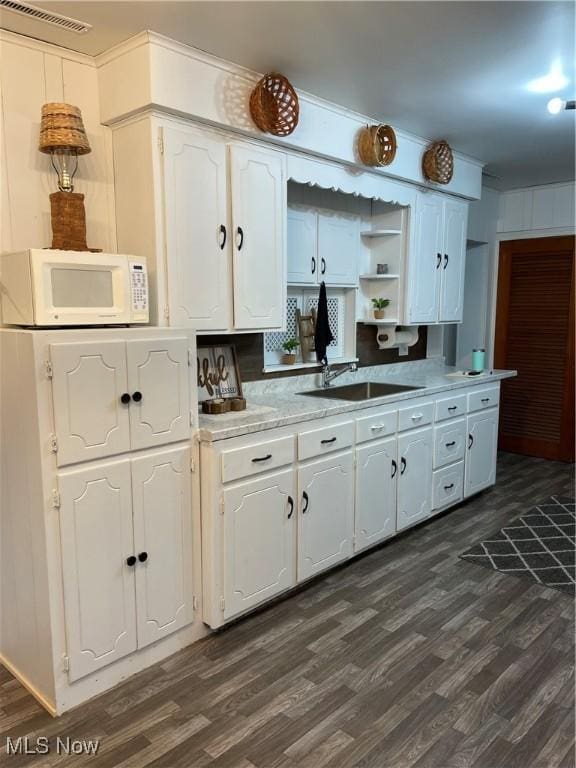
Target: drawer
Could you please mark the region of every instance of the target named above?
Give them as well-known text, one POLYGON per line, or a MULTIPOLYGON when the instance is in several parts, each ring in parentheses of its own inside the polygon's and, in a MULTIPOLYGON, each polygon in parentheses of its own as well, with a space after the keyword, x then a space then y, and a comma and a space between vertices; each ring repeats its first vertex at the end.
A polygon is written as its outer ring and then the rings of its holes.
POLYGON ((396 409, 391 410, 381 411, 371 415, 357 419, 356 424, 356 442, 360 443, 379 438, 387 437, 395 433, 397 429, 398 413, 396 409))
POLYGON ((403 431, 424 426, 428 424, 432 423, 434 414, 434 404, 430 401, 413 401, 410 405, 399 409, 398 416, 398 430, 403 431))
POLYGON ((222 482, 228 482, 253 475, 292 463, 295 458, 295 442, 293 434, 282 438, 222 452, 221 459, 222 482))
POLYGON ((434 428, 434 468, 437 469, 460 460, 464 458, 466 441, 466 419, 461 419, 434 428))
POLYGON ((476 390, 468 394, 468 412, 472 412, 494 407, 499 406, 500 386, 493 386, 476 390))
POLYGON ((323 455, 330 452, 347 448, 353 444, 354 434, 354 422, 349 421, 336 424, 331 426, 299 433, 298 438, 298 458, 301 461, 314 457, 323 455))
POLYGON ((435 409, 435 419, 437 422, 465 415, 467 410, 467 398, 466 394, 462 394, 436 400, 435 409))
POLYGON ((463 499, 464 463, 463 461, 451 466, 433 472, 433 510, 439 510, 457 503, 463 499))

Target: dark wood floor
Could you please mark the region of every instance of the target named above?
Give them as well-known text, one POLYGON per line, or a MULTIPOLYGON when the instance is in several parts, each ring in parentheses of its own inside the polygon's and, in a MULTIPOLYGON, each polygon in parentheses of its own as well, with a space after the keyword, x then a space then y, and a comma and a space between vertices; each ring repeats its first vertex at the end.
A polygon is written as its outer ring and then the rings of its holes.
POLYGON ((370 768, 567 768, 574 765, 573 603, 568 595, 459 560, 458 554, 535 503, 555 494, 573 495, 573 466, 510 455, 501 455, 498 486, 439 518, 322 578, 300 592, 174 656, 56 721, 49 717, 7 672, 0 673, 0 762, 8 766, 90 765, 129 768, 199 768, 203 766, 249 768, 370 768), (41 735, 102 739, 98 757, 5 757, 4 736, 41 735))

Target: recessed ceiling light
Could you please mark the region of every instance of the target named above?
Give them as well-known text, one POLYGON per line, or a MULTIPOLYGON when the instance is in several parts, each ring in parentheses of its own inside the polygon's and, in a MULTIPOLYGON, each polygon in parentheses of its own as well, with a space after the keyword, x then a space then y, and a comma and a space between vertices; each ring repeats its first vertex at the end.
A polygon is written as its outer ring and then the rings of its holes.
POLYGON ((551 93, 562 90, 569 82, 568 78, 564 75, 560 60, 555 60, 552 65, 549 72, 545 75, 529 82, 527 88, 529 91, 537 93, 551 93))
POLYGON ((576 101, 572 100, 566 101, 558 97, 550 99, 547 105, 547 109, 551 114, 555 115, 559 113, 563 110, 572 110, 576 109, 576 101))

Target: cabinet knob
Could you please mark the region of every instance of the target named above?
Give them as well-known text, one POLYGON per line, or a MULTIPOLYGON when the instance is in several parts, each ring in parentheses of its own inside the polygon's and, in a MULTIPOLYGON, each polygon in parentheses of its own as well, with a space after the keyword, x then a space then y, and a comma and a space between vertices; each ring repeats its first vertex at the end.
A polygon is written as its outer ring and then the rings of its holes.
POLYGON ((120 398, 121 403, 125 405, 130 403, 131 397, 129 393, 123 393, 120 398))
POLYGON ((132 555, 128 557, 127 556, 126 563, 129 567, 133 567, 136 563, 137 562, 137 558, 133 555, 132 555))
POLYGON ((132 395, 132 397, 133 401, 138 403, 141 402, 143 397, 141 392, 137 391, 135 391, 132 395))
POLYGON ((223 250, 226 244, 227 236, 227 231, 225 226, 224 225, 220 225, 220 235, 221 233, 220 249, 223 250))
POLYGON ((144 551, 138 554, 138 561, 142 563, 147 561, 148 557, 148 553, 145 551, 144 551))

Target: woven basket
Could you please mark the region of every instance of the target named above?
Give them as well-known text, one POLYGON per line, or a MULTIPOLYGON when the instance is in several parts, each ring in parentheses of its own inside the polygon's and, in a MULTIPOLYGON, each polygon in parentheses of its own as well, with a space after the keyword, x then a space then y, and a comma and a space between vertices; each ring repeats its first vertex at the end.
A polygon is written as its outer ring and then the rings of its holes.
POLYGON ((88 154, 91 150, 83 123, 80 109, 72 105, 63 103, 47 103, 42 106, 42 110, 39 143, 39 151, 47 153, 63 150, 75 151, 79 155, 88 154))
POLYGON ((367 126, 361 130, 358 140, 358 153, 362 163, 368 166, 386 166, 392 163, 395 157, 397 149, 396 135, 392 127, 388 125, 381 124, 377 125, 367 126))
POLYGON ((446 141, 442 140, 431 144, 425 152, 423 156, 422 166, 424 177, 430 181, 442 184, 448 184, 452 179, 454 167, 453 154, 451 149, 446 141))
POLYGON ((299 120, 299 103, 297 94, 291 84, 283 75, 276 73, 269 73, 261 78, 253 90, 250 97, 250 110, 253 121, 261 131, 279 136, 288 136, 295 130, 299 120))

